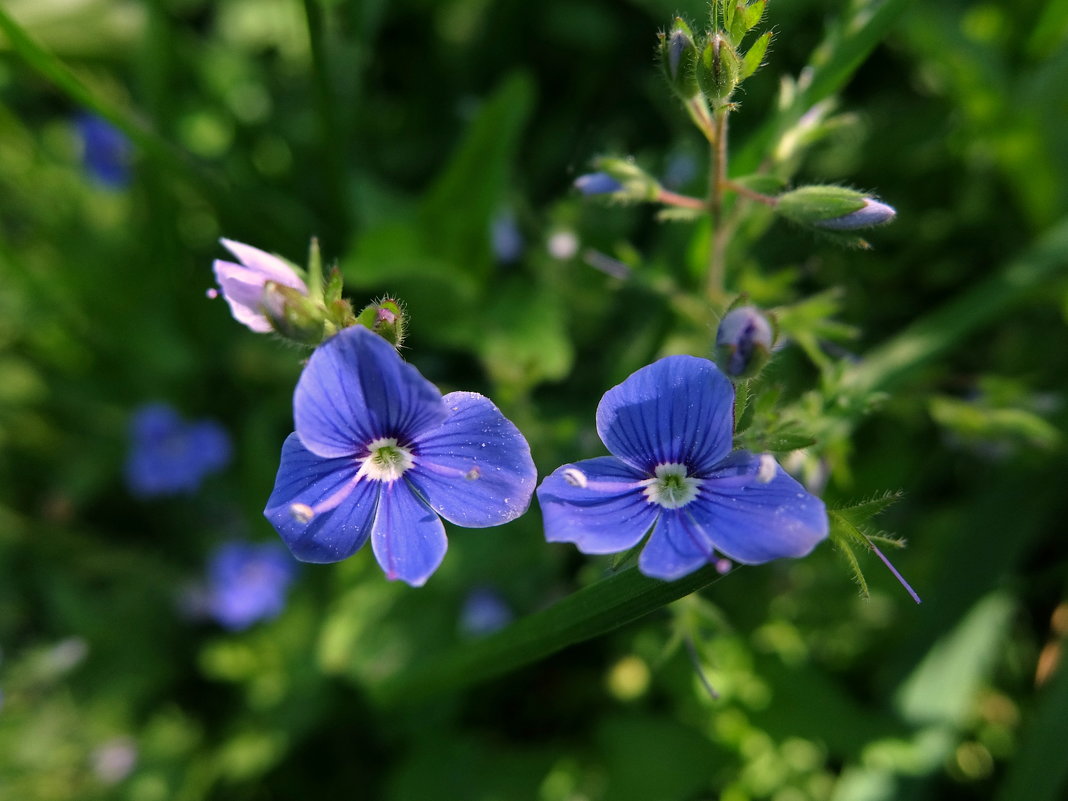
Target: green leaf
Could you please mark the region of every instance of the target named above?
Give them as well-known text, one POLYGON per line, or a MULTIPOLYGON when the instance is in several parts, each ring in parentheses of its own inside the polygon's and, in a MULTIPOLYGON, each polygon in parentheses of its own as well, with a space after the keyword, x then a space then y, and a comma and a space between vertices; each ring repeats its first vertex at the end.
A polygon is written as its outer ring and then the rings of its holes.
POLYGON ((577 591, 549 608, 523 618, 501 631, 483 639, 456 646, 434 659, 432 663, 419 663, 370 687, 372 694, 385 704, 409 703, 472 685, 542 659, 566 647, 596 637, 620 627, 714 582, 720 576, 713 564, 676 581, 666 582, 645 577, 635 568, 630 568, 577 591))
POLYGON ((855 525, 860 525, 880 514, 903 497, 904 493, 900 491, 888 491, 881 494, 875 495, 869 499, 860 501, 852 504, 836 506, 833 511, 855 525))
POLYGON ((743 81, 754 74, 761 65, 769 47, 773 34, 771 31, 767 31, 757 38, 749 49, 745 54, 742 60, 739 77, 743 81))
POLYGON ((534 98, 533 82, 525 73, 514 73, 502 81, 494 93, 485 101, 448 164, 430 187, 420 210, 419 230, 430 251, 473 272, 488 273, 493 265, 489 255, 487 232, 489 222, 499 208, 508 186, 511 166, 517 158, 519 138, 533 108, 534 98))

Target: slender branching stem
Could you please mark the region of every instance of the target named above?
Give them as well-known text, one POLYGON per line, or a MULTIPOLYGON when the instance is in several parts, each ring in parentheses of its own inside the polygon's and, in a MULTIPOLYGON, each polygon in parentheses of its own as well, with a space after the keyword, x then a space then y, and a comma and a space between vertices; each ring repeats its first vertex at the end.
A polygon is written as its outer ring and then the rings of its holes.
POLYGON ((715 125, 707 104, 703 96, 697 95, 686 102, 685 106, 691 118, 710 144, 714 145, 715 135, 715 125))
POLYGON ((707 281, 707 294, 713 302, 720 303, 724 300, 725 288, 724 284, 726 252, 728 232, 723 223, 724 203, 724 193, 727 183, 727 118, 730 106, 722 105, 714 111, 714 137, 711 141, 708 207, 711 225, 711 243, 707 281))
POLYGON ((778 201, 776 197, 767 195, 760 193, 734 181, 726 180, 724 186, 728 189, 746 198, 774 208, 778 201))
POLYGON ((661 188, 654 201, 666 205, 684 208, 703 210, 707 208, 706 202, 700 199, 680 194, 661 188))

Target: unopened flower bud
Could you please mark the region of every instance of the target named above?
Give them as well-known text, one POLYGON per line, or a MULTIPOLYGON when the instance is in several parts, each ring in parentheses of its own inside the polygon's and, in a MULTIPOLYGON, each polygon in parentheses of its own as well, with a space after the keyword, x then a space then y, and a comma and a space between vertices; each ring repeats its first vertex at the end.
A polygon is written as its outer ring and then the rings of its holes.
POLYGON ((805 186, 780 195, 775 207, 777 213, 799 224, 828 230, 843 231, 869 227, 889 222, 897 215, 894 209, 856 190, 835 186, 805 186))
POLYGON ((401 347, 406 330, 406 316, 399 302, 393 299, 386 298, 366 306, 356 318, 356 322, 374 332, 396 347, 401 347))
POLYGON ((593 163, 598 171, 578 177, 573 184, 585 195, 610 195, 612 200, 638 202, 655 200, 659 195, 661 188, 659 182, 631 159, 616 157, 600 157, 593 163))
POLYGON ((823 220, 815 224, 819 227, 830 230, 850 230, 871 227, 884 224, 893 220, 897 213, 891 206, 870 198, 865 198, 863 207, 858 210, 842 216, 823 220))
POLYGON ((746 378, 756 374, 769 358, 773 341, 773 332, 768 320, 753 306, 742 306, 729 311, 721 321, 716 336, 716 361, 726 374, 733 378, 746 378))
POLYGON ((696 76, 699 87, 713 105, 720 105, 729 98, 739 82, 739 57, 726 37, 716 31, 709 36, 696 62, 696 76))
POLYGON ((690 100, 700 91, 697 81, 695 70, 697 51, 692 31, 687 23, 680 17, 676 17, 671 32, 659 34, 659 52, 663 74, 672 90, 684 101, 690 100))

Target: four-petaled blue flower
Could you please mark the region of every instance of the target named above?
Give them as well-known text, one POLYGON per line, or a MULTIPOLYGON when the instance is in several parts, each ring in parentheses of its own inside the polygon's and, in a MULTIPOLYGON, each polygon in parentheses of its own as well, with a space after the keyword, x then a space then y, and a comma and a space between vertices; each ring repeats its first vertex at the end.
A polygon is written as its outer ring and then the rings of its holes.
POLYGON ((130 425, 131 446, 125 466, 126 483, 132 494, 139 497, 166 496, 196 491, 205 476, 220 470, 229 463, 231 452, 230 440, 226 432, 218 423, 208 420, 185 423, 174 409, 165 404, 151 404, 141 407, 135 414, 130 425))
POLYGON ((284 608, 287 590, 295 575, 295 564, 278 544, 254 544, 239 542, 227 542, 218 547, 209 560, 205 601, 207 613, 220 624, 230 630, 244 630, 257 621, 275 618, 284 608))
POLYGON ((641 369, 605 394, 597 410, 597 431, 612 455, 561 466, 537 490, 548 541, 574 542, 585 554, 615 553, 633 547, 651 530, 638 562, 642 574, 672 581, 718 559, 717 552, 740 563, 755 564, 778 558, 806 556, 828 533, 828 521, 823 503, 782 470, 771 456, 739 451, 732 452, 734 392, 731 382, 708 360, 683 355, 667 357, 641 369))
POLYGON ((298 382, 294 398, 295 432, 284 442, 276 484, 264 512, 298 560, 310 562, 334 562, 352 555, 370 536, 375 557, 389 578, 421 586, 440 564, 448 545, 440 517, 464 527, 492 527, 519 517, 528 507, 537 475, 526 440, 486 397, 465 391, 442 395, 378 335, 358 326, 343 330, 315 350, 298 382))

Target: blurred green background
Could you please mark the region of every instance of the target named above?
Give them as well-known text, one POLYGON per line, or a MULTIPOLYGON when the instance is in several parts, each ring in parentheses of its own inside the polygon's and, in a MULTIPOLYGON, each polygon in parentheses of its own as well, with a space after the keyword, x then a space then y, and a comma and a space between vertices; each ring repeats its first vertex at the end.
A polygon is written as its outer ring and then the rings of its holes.
MULTIPOLYGON (((441 388, 486 392, 528 436, 542 476, 563 462, 600 454, 592 417, 602 392, 666 351, 706 352, 714 324, 696 295, 708 234, 679 223, 657 224, 650 209, 585 203, 569 186, 598 154, 625 153, 684 192, 703 193, 705 165, 698 136, 668 94, 652 60, 656 34, 679 11, 704 20, 703 2, 654 0, 3 0, 0 36, 0 800, 325 798, 573 801, 979 799, 1056 801, 1068 785, 1068 676, 1061 653, 1068 626, 1065 460, 1068 288, 1068 2, 777 1, 770 6, 776 38, 766 67, 747 83, 731 128, 736 164, 756 166, 782 76, 841 63, 840 123, 808 153, 796 180, 841 182, 878 193, 900 216, 871 236, 873 252, 841 250, 778 222, 739 236, 728 282, 768 307, 838 286, 842 320, 860 332, 847 351, 859 364, 885 341, 901 363, 878 409, 851 428, 850 456, 832 472, 824 497, 836 504, 899 488, 906 494, 878 523, 910 541, 893 559, 925 601, 918 607, 873 557, 863 558, 871 599, 859 598, 846 564, 828 543, 807 559, 733 571, 697 596, 506 676, 407 703, 375 693, 380 683, 465 641, 459 615, 473 588, 490 587, 517 617, 539 610, 603 575, 607 564, 543 542, 538 510, 498 530, 450 530, 450 554, 424 589, 387 583, 366 549, 338 566, 302 566, 282 616, 234 634, 188 613, 182 602, 220 541, 278 539, 261 514, 291 422, 291 392, 304 354, 237 326, 222 301, 205 299, 221 235, 302 261, 312 235, 341 267, 356 304, 388 292, 406 301, 412 324, 406 357, 441 388), (135 500, 122 481, 131 413, 153 400, 223 423, 235 443, 232 464, 191 495, 135 500), (142 132, 129 153, 129 182, 106 186, 87 171, 76 120, 89 104, 142 132), (495 257, 492 232, 511 218, 524 244, 517 260, 495 257), (590 267, 591 250, 630 266, 628 281, 590 267)), ((772 367, 793 396, 817 380, 803 356, 788 346, 772 367)))

